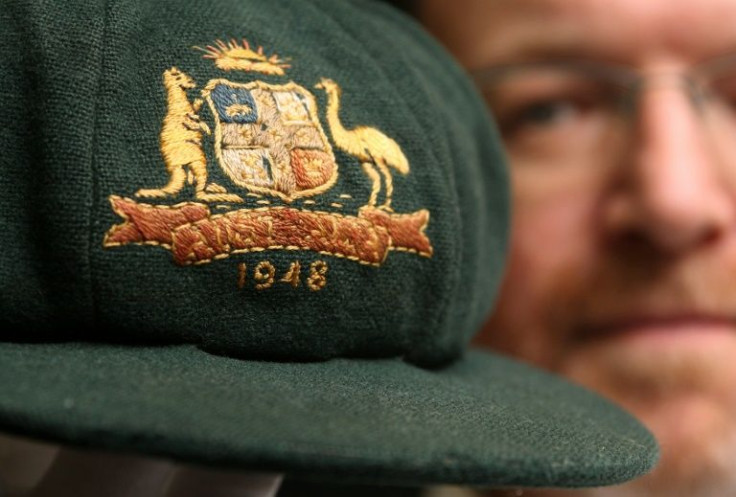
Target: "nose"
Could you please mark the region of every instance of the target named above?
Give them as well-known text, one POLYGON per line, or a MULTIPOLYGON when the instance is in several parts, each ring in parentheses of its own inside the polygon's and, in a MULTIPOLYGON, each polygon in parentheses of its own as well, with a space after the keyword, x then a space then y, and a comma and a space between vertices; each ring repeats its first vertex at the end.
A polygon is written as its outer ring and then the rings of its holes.
POLYGON ((736 163, 726 165, 727 158, 720 154, 704 124, 702 116, 681 86, 665 85, 658 87, 644 88, 639 96, 637 112, 633 118, 631 145, 612 194, 607 213, 608 226, 615 236, 645 242, 660 251, 675 255, 721 238, 733 224, 735 215, 733 192, 729 186, 728 169, 736 169, 736 163))

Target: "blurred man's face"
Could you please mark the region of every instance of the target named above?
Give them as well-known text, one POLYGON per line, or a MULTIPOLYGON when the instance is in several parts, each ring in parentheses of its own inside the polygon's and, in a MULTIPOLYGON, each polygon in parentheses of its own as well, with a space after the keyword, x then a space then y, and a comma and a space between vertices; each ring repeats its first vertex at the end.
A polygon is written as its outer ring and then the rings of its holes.
POLYGON ((556 62, 549 67, 518 68, 484 83, 487 100, 496 113, 512 164, 514 220, 510 265, 497 309, 483 336, 484 343, 566 375, 620 402, 652 429, 662 444, 663 460, 653 475, 619 488, 586 491, 594 495, 702 497, 736 495, 736 70, 708 61, 736 53, 736 0, 423 0, 421 18, 471 70, 522 62, 556 62), (584 61, 626 67, 649 77, 644 85, 628 84, 629 92, 609 88, 610 76, 590 67, 557 70, 557 61, 584 61), (691 86, 677 75, 698 71, 691 86), (690 90, 701 84, 702 95, 690 90))

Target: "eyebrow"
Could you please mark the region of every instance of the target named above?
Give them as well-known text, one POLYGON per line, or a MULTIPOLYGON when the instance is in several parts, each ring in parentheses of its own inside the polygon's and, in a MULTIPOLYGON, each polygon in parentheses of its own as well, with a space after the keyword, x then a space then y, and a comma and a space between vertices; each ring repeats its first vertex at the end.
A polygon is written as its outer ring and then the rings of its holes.
POLYGON ((574 71, 583 71, 588 76, 625 87, 629 87, 637 82, 640 76, 630 67, 622 65, 603 62, 599 60, 588 60, 577 58, 572 60, 564 59, 552 59, 527 62, 526 61, 492 65, 476 70, 470 70, 470 75, 477 84, 482 86, 487 83, 496 81, 508 74, 512 74, 520 69, 532 67, 538 69, 546 67, 555 69, 564 68, 574 71))
POLYGON ((613 51, 608 51, 600 47, 596 47, 584 42, 587 38, 581 33, 575 36, 568 30, 560 29, 545 33, 544 38, 540 38, 538 33, 517 33, 504 39, 503 37, 495 38, 489 48, 485 63, 479 67, 470 67, 471 71, 490 66, 532 62, 562 61, 571 60, 593 60, 624 65, 625 61, 613 51))
MULTIPOLYGON (((625 47, 620 44, 609 46, 592 43, 596 39, 590 36, 586 29, 572 28, 568 23, 557 26, 547 26, 543 33, 530 27, 516 32, 499 31, 496 36, 486 40, 487 49, 481 59, 483 63, 476 63, 469 67, 471 73, 491 67, 533 62, 578 61, 594 61, 612 65, 632 67, 631 57, 632 47, 625 47)), ((695 66, 722 58, 728 58, 736 53, 736 39, 731 43, 722 43, 720 49, 711 52, 705 51, 689 62, 695 66)))

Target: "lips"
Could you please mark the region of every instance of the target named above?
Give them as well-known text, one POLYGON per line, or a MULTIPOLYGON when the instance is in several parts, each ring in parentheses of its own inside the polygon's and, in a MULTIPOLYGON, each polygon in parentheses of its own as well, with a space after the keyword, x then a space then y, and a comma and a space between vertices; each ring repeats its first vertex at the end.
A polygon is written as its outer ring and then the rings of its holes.
POLYGON ((667 314, 634 314, 598 321, 581 328, 580 338, 584 340, 617 339, 623 340, 654 339, 661 341, 704 340, 710 340, 715 336, 727 336, 732 339, 736 339, 736 318, 729 316, 690 312, 686 313, 673 313, 667 314))

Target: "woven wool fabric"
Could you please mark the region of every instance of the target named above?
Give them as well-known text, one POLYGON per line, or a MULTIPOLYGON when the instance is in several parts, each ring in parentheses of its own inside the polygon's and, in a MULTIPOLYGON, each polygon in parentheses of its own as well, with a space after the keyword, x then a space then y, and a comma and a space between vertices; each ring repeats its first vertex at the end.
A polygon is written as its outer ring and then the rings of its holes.
POLYGON ((648 471, 658 456, 653 437, 630 416, 580 388, 496 356, 466 351, 467 344, 490 310, 503 269, 508 227, 508 180, 497 134, 469 80, 440 47, 411 21, 380 2, 364 0, 219 0, 205 3, 187 0, 18 0, 0 11, 0 182, 0 429, 79 445, 161 455, 192 462, 368 482, 578 486, 617 483, 648 471))
MULTIPOLYGON (((196 2, 19 2, 12 7, 16 17, 3 31, 8 55, 1 85, 8 96, 8 116, 33 116, 7 130, 4 179, 14 186, 2 200, 10 227, 1 234, 9 252, 5 279, 14 289, 8 320, 26 328, 20 339, 57 335, 54 330, 60 318, 77 326, 79 338, 99 339, 101 330, 115 341, 195 341, 209 348, 245 356, 320 359, 343 355, 406 355, 419 363, 440 364, 457 355, 489 310, 503 265, 507 226, 507 181, 498 146, 480 146, 494 134, 471 86, 454 65, 436 65, 447 56, 381 4, 319 2, 255 4, 240 1, 196 2), (433 247, 432 259, 393 253, 378 270, 333 257, 329 262, 338 279, 322 292, 294 292, 286 285, 276 285, 268 292, 233 293, 237 263, 270 260, 282 275, 296 254, 277 250, 264 257, 232 257, 219 263, 184 270, 169 261, 161 249, 137 246, 103 250, 105 232, 122 219, 111 208, 109 196, 132 197, 137 190, 165 184, 167 176, 159 148, 159 133, 167 108, 162 73, 173 66, 190 75, 201 86, 215 78, 282 84, 292 80, 314 93, 325 131, 325 94, 312 87, 323 78, 333 78, 342 88, 341 116, 346 127, 370 125, 398 140, 412 167, 409 175, 396 174, 393 207, 398 214, 428 209, 431 217, 425 232, 433 247), (192 47, 212 43, 233 32, 291 60, 287 75, 246 77, 219 70, 192 47), (337 324, 327 338, 321 333, 293 333, 296 328, 326 320, 337 324), (242 322, 241 314, 245 300, 267 324, 242 322), (389 302, 401 303, 402 313, 375 312, 389 302), (39 296, 38 288, 55 295, 52 300, 39 296), (279 310, 287 299, 292 313, 279 310)), ((338 184, 319 198, 319 211, 338 201, 346 205, 338 213, 353 213, 365 203, 371 185, 359 162, 333 146, 339 166, 338 184)), ((211 179, 222 185, 228 182, 218 167, 209 167, 211 179)), ((304 251, 297 256, 306 268, 320 255, 304 251)), ((212 147, 205 148, 210 164, 217 163, 212 147)), ((183 195, 162 202, 171 205, 189 199, 183 195)), ((302 200, 287 205, 303 209, 302 200)), ((246 205, 261 207, 248 197, 246 205)))
POLYGON ((438 372, 413 367, 397 360, 339 360, 307 364, 243 361, 213 356, 187 346, 157 348, 100 347, 72 344, 58 346, 38 345, 36 349, 15 345, 1 346, 0 378, 31 374, 35 383, 54 385, 43 392, 29 392, 22 381, 5 386, 0 425, 17 423, 15 416, 23 417, 24 433, 91 446, 127 450, 133 447, 143 452, 219 466, 288 472, 294 475, 335 478, 385 484, 443 483, 557 486, 589 486, 622 481, 651 465, 653 442, 636 421, 593 394, 506 359, 471 352, 466 359, 438 372), (90 362, 105 364, 96 371, 89 369, 90 362))

